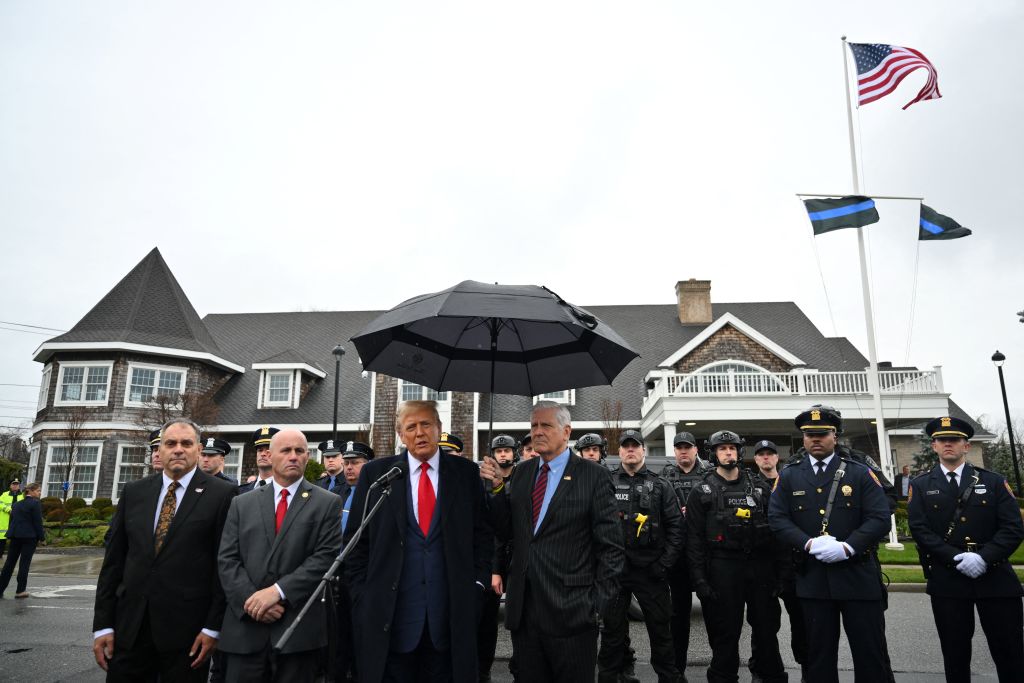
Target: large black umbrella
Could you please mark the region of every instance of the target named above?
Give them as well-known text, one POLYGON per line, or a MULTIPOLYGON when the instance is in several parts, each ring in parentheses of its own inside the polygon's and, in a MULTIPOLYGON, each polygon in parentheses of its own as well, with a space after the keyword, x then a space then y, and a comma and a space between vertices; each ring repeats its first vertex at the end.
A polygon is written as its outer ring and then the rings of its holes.
POLYGON ((530 285, 502 285, 465 281, 443 291, 414 297, 379 316, 367 328, 352 338, 365 369, 380 372, 442 391, 488 392, 531 396, 567 389, 608 384, 638 354, 615 331, 588 312, 563 300, 545 287, 530 285))

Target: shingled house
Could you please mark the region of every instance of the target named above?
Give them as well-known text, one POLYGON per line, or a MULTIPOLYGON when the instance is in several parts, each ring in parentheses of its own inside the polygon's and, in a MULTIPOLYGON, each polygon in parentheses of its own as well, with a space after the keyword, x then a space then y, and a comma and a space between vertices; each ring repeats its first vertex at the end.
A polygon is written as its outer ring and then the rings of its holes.
MULTIPOLYGON (((155 248, 68 332, 42 343, 33 356, 42 366, 42 378, 30 449, 29 479, 44 482, 44 495, 60 495, 70 446, 77 452, 70 493, 81 497, 118 496, 125 483, 148 473, 146 435, 163 417, 183 409, 232 446, 225 470, 239 480, 255 471, 255 455, 247 440, 262 424, 303 429, 312 446, 331 437, 333 429, 335 346, 340 343, 347 349, 338 383, 338 437, 370 441, 378 454, 395 452, 394 411, 399 400, 436 399, 446 428, 461 435, 472 458, 485 446, 491 397, 485 394, 438 392, 388 376, 361 371, 351 339, 381 312, 372 311, 211 314, 201 318, 155 248)), ((812 403, 827 403, 841 409, 847 422, 846 436, 858 447, 877 454, 864 356, 846 339, 825 337, 793 302, 711 303, 709 281, 678 282, 675 303, 658 305, 593 306, 588 309, 618 331, 640 354, 610 386, 574 389, 543 396, 567 404, 573 413, 574 438, 587 431, 643 430, 652 457, 662 456, 677 430, 693 431, 700 439, 727 426, 751 440, 769 437, 785 452, 798 445, 791 418, 812 403)), ((945 391, 941 369, 883 368, 881 372, 885 418, 898 466, 912 461, 923 420, 948 412, 967 418, 945 391)), ((519 436, 527 432, 530 407, 538 397, 495 396, 495 429, 519 436)), ((979 428, 978 442, 995 438, 979 428)), ((981 459, 977 445, 971 458, 981 459)))

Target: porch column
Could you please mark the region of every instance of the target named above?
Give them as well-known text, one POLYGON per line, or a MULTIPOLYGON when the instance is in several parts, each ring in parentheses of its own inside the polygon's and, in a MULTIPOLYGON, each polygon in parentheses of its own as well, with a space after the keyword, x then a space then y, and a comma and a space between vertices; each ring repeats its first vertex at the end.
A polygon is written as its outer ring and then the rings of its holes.
POLYGON ((673 422, 666 422, 662 424, 665 443, 665 450, 666 456, 670 454, 676 432, 677 423, 673 422))

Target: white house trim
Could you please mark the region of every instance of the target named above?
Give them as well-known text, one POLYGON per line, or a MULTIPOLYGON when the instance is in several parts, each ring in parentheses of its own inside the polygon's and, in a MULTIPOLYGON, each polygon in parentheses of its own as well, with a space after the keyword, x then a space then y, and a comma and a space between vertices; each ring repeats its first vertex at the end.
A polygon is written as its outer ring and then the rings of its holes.
MULTIPOLYGON (((141 432, 144 436, 148 431, 136 424, 109 422, 85 422, 80 429, 89 430, 141 432)), ((55 422, 40 422, 34 425, 32 429, 33 435, 41 431, 52 430, 67 430, 70 426, 68 422, 55 422)))
MULTIPOLYGON (((95 463, 78 463, 72 469, 72 476, 79 465, 95 467, 92 483, 93 495, 88 497, 82 496, 71 486, 69 492, 69 497, 82 497, 89 504, 97 497, 100 472, 103 459, 103 448, 104 442, 100 440, 88 440, 78 444, 79 448, 93 447, 97 448, 97 455, 95 463)), ((47 443, 45 466, 41 481, 44 494, 49 495, 48 491, 50 480, 51 463, 54 449, 60 447, 68 448, 69 444, 66 440, 63 441, 52 441, 47 443)), ((70 452, 67 457, 73 457, 70 452)))
POLYGON ((44 363, 54 352, 67 351, 117 350, 179 358, 188 358, 207 362, 240 374, 245 373, 245 368, 241 366, 207 352, 200 352, 123 342, 44 342, 34 351, 33 360, 44 363))
POLYGON ((96 361, 65 361, 59 363, 57 382, 53 403, 54 407, 78 406, 93 407, 101 407, 109 405, 112 382, 114 361, 100 360, 96 361), (66 369, 73 368, 89 368, 92 367, 99 367, 107 369, 106 385, 104 399, 100 400, 85 400, 88 383, 88 370, 83 373, 81 394, 82 398, 78 400, 62 400, 61 393, 66 369))
POLYGON ((698 347, 726 325, 731 325, 740 332, 752 340, 765 348, 791 365, 806 365, 803 361, 759 332, 749 325, 730 313, 726 313, 709 325, 690 341, 659 364, 659 368, 670 368, 698 347))
MULTIPOLYGON (((241 432, 254 432, 267 424, 265 422, 258 424, 227 424, 206 426, 205 431, 210 432, 224 432, 228 433, 241 432)), ((315 423, 294 424, 278 422, 273 425, 280 428, 294 429, 305 432, 332 432, 334 424, 328 423, 319 424, 315 423)), ((359 431, 367 427, 366 423, 338 423, 338 431, 359 431)))
POLYGON ((187 366, 170 366, 131 361, 128 365, 123 406, 138 408, 144 407, 159 395, 161 377, 165 372, 180 373, 181 378, 177 392, 178 398, 176 405, 181 405, 181 396, 185 391, 187 385, 188 371, 187 366), (153 390, 151 394, 140 401, 131 400, 131 387, 135 369, 150 370, 155 372, 153 390))
POLYGON ((251 369, 258 370, 294 370, 296 369, 324 380, 327 376, 325 372, 307 364, 303 363, 253 363, 251 369))
MULTIPOLYGON (((523 421, 519 422, 494 422, 493 429, 496 433, 500 430, 527 430, 531 427, 529 421, 523 421)), ((597 429, 602 430, 610 427, 605 421, 578 421, 572 420, 571 425, 574 430, 587 429, 597 429)), ((641 420, 622 420, 618 426, 623 429, 639 429, 641 425, 641 420)), ((489 423, 485 421, 478 422, 480 432, 483 431, 489 423)))

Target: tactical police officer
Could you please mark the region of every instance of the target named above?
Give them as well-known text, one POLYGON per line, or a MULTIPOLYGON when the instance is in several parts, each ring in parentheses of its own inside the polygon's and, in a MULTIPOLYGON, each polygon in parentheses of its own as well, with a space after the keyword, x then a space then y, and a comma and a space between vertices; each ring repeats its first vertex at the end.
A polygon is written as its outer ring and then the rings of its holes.
POLYGON ((679 508, 674 494, 669 484, 646 468, 644 443, 640 431, 629 429, 620 434, 620 466, 611 473, 623 531, 626 560, 618 594, 609 609, 603 629, 598 660, 599 682, 616 682, 623 670, 624 639, 628 629, 628 610, 633 594, 643 611, 650 642, 651 663, 660 681, 677 681, 682 677, 675 664, 670 625, 671 611, 667 572, 675 563, 682 544, 683 530, 679 508))
POLYGON ((1000 681, 1019 681, 1024 674, 1024 613, 1021 584, 1008 560, 1024 538, 1024 530, 1018 505, 1008 484, 1002 476, 965 462, 973 427, 962 419, 946 416, 931 421, 924 428, 940 461, 931 471, 911 481, 908 503, 908 520, 927 579, 927 588, 943 654, 946 680, 955 683, 970 681, 971 642, 975 628, 974 609, 978 613, 1000 681))
POLYGON ((788 681, 778 647, 779 613, 777 599, 786 557, 777 552, 767 518, 770 489, 762 478, 748 471, 738 469, 743 443, 738 433, 725 430, 712 434, 707 443, 714 468, 691 491, 686 507, 687 551, 693 585, 701 601, 713 657, 706 675, 709 681, 736 682, 739 666, 739 643, 746 604, 757 658, 756 667, 763 681, 788 681))
MULTIPOLYGON (((673 609, 671 625, 676 664, 681 673, 685 672, 688 650, 692 604, 692 588, 686 550, 686 536, 684 533, 684 547, 668 575, 673 609)), ((681 512, 685 515, 685 506, 692 487, 712 469, 710 465, 699 457, 696 438, 689 432, 680 432, 673 438, 674 462, 667 464, 660 473, 661 477, 670 483, 675 493, 681 512)))
MULTIPOLYGON (((504 591, 504 582, 511 560, 511 541, 501 542, 496 540, 490 589, 483 591, 481 598, 481 612, 477 636, 479 682, 490 681, 497 640, 500 598, 504 591)), ((498 434, 492 440, 490 446, 490 454, 497 462, 504 480, 508 480, 518 459, 515 439, 508 434, 498 434)))
POLYGON ((853 657, 856 681, 882 681, 892 679, 885 643, 883 614, 885 593, 876 552, 878 541, 889 531, 890 507, 877 477, 867 466, 835 454, 836 434, 841 427, 841 416, 826 407, 813 407, 797 416, 795 423, 804 435, 804 446, 810 457, 798 464, 784 468, 777 479, 769 507, 769 522, 777 538, 799 554, 800 562, 796 578, 796 589, 804 615, 808 640, 807 680, 817 683, 837 682, 839 631, 841 617, 853 657))

